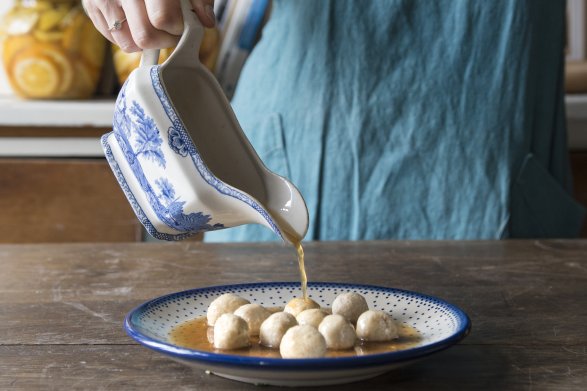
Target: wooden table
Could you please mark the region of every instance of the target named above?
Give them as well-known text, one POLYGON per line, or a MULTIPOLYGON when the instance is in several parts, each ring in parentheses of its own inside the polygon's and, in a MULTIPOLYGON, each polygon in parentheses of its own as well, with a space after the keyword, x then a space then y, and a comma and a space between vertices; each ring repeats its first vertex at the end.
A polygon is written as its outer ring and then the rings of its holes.
MULTIPOLYGON (((151 244, 0 245, 0 389, 39 390, 111 389, 116 390, 213 390, 252 390, 260 388, 216 377, 171 361, 137 344, 124 334, 122 327, 123 315, 139 303, 165 293, 216 284, 297 279, 297 267, 293 249, 278 244, 214 245, 190 242, 151 244)), ((488 241, 484 242, 343 242, 309 243, 305 246, 309 280, 365 283, 408 289, 439 296, 463 308, 472 317, 472 334, 458 345, 410 366, 358 384, 340 386, 335 389, 454 390, 585 390, 587 386, 587 241, 488 241)))

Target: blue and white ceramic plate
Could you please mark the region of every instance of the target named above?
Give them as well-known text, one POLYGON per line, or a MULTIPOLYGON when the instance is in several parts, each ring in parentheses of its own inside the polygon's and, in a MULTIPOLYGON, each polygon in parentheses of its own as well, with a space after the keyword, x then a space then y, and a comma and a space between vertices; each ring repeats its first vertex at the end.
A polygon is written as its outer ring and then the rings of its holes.
POLYGON ((148 301, 130 312, 125 319, 125 328, 128 334, 139 343, 182 362, 211 372, 220 376, 249 383, 294 386, 341 384, 370 378, 447 348, 456 343, 467 335, 470 329, 470 320, 462 310, 440 299, 414 292, 391 288, 363 285, 332 283, 309 283, 308 295, 323 307, 329 307, 336 296, 345 292, 357 292, 364 296, 371 309, 382 310, 390 314, 398 324, 409 326, 418 331, 420 339, 408 349, 385 353, 360 356, 310 359, 291 359, 252 357, 195 350, 176 345, 170 341, 171 330, 184 322, 205 315, 210 302, 222 294, 230 292, 267 307, 285 306, 290 299, 300 296, 299 283, 285 282, 281 283, 258 283, 208 287, 170 294, 148 301))

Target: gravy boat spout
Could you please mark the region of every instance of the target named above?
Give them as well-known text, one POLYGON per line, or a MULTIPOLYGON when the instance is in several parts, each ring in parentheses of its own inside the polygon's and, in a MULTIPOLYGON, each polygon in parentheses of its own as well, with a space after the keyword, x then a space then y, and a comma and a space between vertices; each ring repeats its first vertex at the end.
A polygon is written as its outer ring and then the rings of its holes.
POLYGON ((181 5, 184 18, 184 32, 176 49, 165 63, 157 66, 158 50, 145 50, 140 67, 132 73, 121 90, 116 103, 113 131, 102 137, 102 144, 108 161, 140 221, 151 235, 159 239, 178 240, 196 233, 252 223, 261 224, 271 229, 282 238, 293 243, 301 241, 308 228, 308 211, 304 200, 298 189, 286 179, 270 171, 263 163, 244 134, 228 101, 215 78, 199 61, 198 54, 204 30, 191 8, 190 0, 182 0, 181 5))

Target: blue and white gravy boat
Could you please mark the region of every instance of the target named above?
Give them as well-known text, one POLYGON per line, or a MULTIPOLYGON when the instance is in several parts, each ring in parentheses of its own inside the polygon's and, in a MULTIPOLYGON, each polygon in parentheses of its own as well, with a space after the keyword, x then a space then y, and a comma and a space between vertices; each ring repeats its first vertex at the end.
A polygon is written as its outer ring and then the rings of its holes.
POLYGON ((299 241, 304 237, 308 226, 308 211, 303 197, 294 185, 266 168, 245 136, 229 103, 213 75, 199 62, 198 53, 204 30, 193 11, 189 0, 182 0, 181 5, 184 18, 184 32, 176 49, 165 63, 157 66, 158 50, 145 50, 141 65, 131 74, 119 93, 115 109, 113 131, 103 136, 101 140, 107 160, 138 218, 153 237, 166 240, 178 240, 197 233, 252 223, 261 224, 271 229, 282 238, 291 242, 299 241))

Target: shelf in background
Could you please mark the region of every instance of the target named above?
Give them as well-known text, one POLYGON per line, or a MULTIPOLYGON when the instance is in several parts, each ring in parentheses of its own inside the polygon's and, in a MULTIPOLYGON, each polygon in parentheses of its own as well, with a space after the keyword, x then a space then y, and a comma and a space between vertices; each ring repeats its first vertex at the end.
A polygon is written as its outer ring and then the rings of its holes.
POLYGON ((114 98, 72 101, 42 100, 35 101, 18 99, 12 96, 0 96, 0 157, 46 157, 50 158, 61 157, 103 157, 103 152, 99 140, 100 135, 111 129, 115 102, 114 98))
POLYGON ((115 101, 111 98, 107 99, 79 100, 80 101, 37 100, 23 100, 9 96, 0 96, 0 126, 16 126, 29 127, 33 126, 46 127, 111 127, 115 101))
POLYGON ((0 143, 0 157, 45 157, 49 158, 64 157, 86 157, 90 158, 103 157, 104 155, 99 139, 92 137, 62 137, 58 138, 48 137, 28 137, 24 138, 14 137, 2 137, 0 143))

